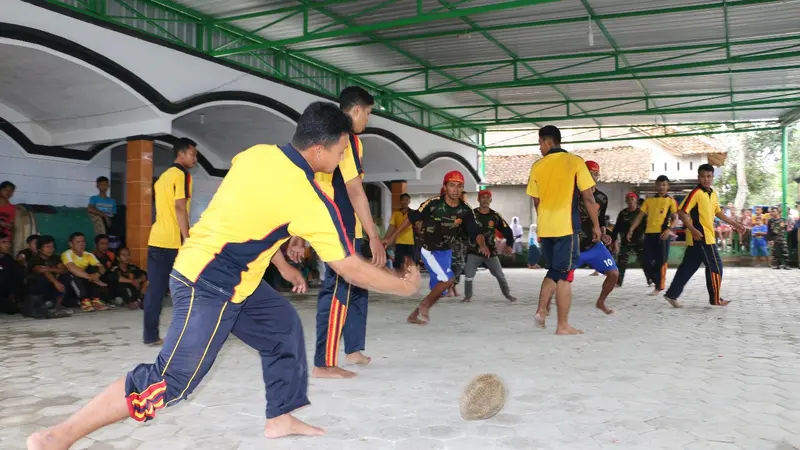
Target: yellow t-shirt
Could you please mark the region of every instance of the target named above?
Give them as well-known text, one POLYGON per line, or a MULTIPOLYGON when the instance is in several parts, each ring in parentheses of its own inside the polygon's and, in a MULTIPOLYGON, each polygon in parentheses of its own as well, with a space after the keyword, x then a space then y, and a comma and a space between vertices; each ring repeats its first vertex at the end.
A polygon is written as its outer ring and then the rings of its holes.
POLYGON ((661 233, 669 227, 672 214, 677 213, 677 205, 674 199, 668 195, 664 196, 655 195, 646 199, 643 204, 641 209, 647 216, 645 232, 647 234, 661 233))
POLYGON ((538 236, 543 238, 568 236, 580 232, 579 204, 580 200, 580 193, 596 185, 590 174, 583 159, 560 148, 555 148, 532 165, 527 190, 527 195, 540 199, 537 211, 537 230, 538 236))
POLYGON ((202 279, 222 292, 231 296, 231 301, 238 303, 243 301, 257 288, 273 256, 290 236, 299 236, 308 242, 324 262, 341 260, 354 252, 353 245, 346 235, 341 218, 333 202, 314 181, 314 172, 299 152, 290 143, 280 147, 273 145, 257 145, 240 153, 233 159, 231 168, 196 225, 191 229, 190 236, 181 248, 173 268, 194 283, 202 279))
POLYGON ((174 249, 180 248, 182 242, 175 206, 175 200, 186 199, 186 207, 188 215, 192 190, 192 178, 187 169, 178 164, 173 164, 159 177, 154 186, 156 211, 155 221, 151 228, 148 245, 156 247, 174 249))
POLYGON ((93 253, 85 251, 79 256, 71 249, 70 249, 62 253, 61 258, 62 263, 66 265, 71 262, 81 269, 84 270, 91 266, 101 266, 100 262, 93 253))
MULTIPOLYGON (((681 210, 688 214, 691 218, 695 227, 703 234, 705 244, 716 244, 716 238, 714 226, 714 221, 716 214, 721 211, 718 199, 717 192, 712 189, 707 191, 697 185, 684 199, 680 206, 681 210)), ((693 245, 693 238, 691 233, 687 229, 686 236, 686 245, 689 246, 693 245)))
MULTIPOLYGON (((409 226, 402 232, 397 236, 395 243, 403 245, 414 245, 414 239, 413 226, 409 226)), ((401 225, 408 216, 408 212, 404 212, 400 210, 395 210, 392 214, 389 224, 397 228, 401 225)))
POLYGON ((341 214, 347 234, 356 238, 363 238, 363 230, 360 221, 356 215, 353 206, 346 189, 346 183, 358 177, 363 179, 364 173, 362 165, 363 149, 360 139, 354 134, 350 134, 350 145, 346 148, 341 162, 333 174, 321 173, 316 173, 315 178, 326 193, 333 199, 341 214))

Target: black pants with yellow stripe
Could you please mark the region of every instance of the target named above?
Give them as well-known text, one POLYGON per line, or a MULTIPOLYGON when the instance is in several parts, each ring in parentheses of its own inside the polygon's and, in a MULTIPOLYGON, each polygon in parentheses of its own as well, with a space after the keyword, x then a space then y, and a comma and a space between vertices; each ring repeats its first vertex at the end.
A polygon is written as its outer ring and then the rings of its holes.
POLYGON ((669 288, 665 296, 671 299, 678 299, 682 292, 685 286, 701 265, 705 265, 706 282, 709 295, 709 302, 713 305, 719 305, 721 301, 720 293, 721 289, 722 269, 722 262, 716 244, 696 244, 686 247, 686 251, 669 288))
POLYGON ((288 301, 263 281, 245 301, 240 303, 231 303, 232 294, 202 279, 194 283, 173 270, 170 276, 170 289, 173 306, 173 315, 160 352, 154 364, 141 364, 128 373, 126 380, 126 397, 130 416, 139 422, 153 419, 158 410, 166 406, 172 406, 192 393, 212 366, 230 333, 260 353, 267 401, 266 416, 269 420, 309 404, 307 396, 308 377, 305 347, 302 326, 298 314, 288 301))
POLYGON ((644 248, 643 268, 650 279, 654 282, 656 289, 663 290, 665 287, 670 245, 670 240, 661 240, 661 233, 645 233, 643 244, 644 248))
MULTIPOLYGON (((338 358, 341 339, 345 344, 345 353, 349 354, 365 350, 365 345, 368 305, 368 290, 349 284, 326 264, 326 273, 323 287, 319 290, 316 321, 317 335, 314 361, 315 367, 329 367, 338 366, 338 358)), ((362 240, 357 238, 354 242, 356 253, 360 254, 362 240)))

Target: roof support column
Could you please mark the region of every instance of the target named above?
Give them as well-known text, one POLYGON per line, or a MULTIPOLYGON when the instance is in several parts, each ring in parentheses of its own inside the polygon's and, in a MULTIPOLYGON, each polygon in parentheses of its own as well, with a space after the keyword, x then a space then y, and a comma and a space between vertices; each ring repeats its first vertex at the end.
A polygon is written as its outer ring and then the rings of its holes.
POLYGON ((788 137, 789 131, 786 125, 781 126, 781 174, 782 196, 782 216, 787 219, 788 216, 788 169, 788 137))
POLYGON ((150 229, 152 224, 153 176, 153 140, 149 137, 137 136, 128 140, 127 147, 126 176, 126 245, 130 250, 133 263, 146 270, 147 266, 147 252, 150 229))

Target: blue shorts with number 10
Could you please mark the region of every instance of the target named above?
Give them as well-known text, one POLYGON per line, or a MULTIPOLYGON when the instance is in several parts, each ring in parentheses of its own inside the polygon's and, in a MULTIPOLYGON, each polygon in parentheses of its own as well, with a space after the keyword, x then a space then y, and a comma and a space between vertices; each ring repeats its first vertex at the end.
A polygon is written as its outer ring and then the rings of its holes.
POLYGON ((618 269, 615 261, 609 250, 602 242, 598 242, 594 246, 587 250, 581 252, 578 260, 577 267, 581 267, 584 265, 588 265, 593 269, 604 274, 618 269))

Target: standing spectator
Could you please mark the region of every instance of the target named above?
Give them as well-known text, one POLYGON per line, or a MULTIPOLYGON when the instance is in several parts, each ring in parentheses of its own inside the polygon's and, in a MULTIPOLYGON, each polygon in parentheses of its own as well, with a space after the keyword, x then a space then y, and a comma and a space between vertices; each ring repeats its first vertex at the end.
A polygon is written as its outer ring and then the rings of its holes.
POLYGON ((13 237, 13 226, 16 215, 16 208, 10 201, 17 187, 9 181, 3 181, 0 185, 0 232, 4 233, 10 237, 13 237))
POLYGON ((163 342, 159 335, 159 324, 163 298, 168 291, 170 273, 181 244, 189 237, 189 214, 192 189, 192 179, 189 169, 193 168, 197 161, 196 143, 188 138, 180 138, 173 147, 175 155, 174 163, 159 177, 154 186, 156 214, 156 219, 149 236, 147 266, 150 284, 143 301, 144 319, 143 341, 146 345, 161 346, 163 342))
POLYGON ((747 253, 751 253, 751 243, 753 237, 751 229, 754 224, 752 209, 746 208, 742 210, 741 220, 740 221, 746 228, 745 232, 740 236, 742 245, 747 253))
POLYGON ((514 254, 518 254, 522 253, 523 243, 523 227, 521 226, 519 217, 515 216, 512 219, 510 226, 514 240, 510 245, 512 246, 514 254))
POLYGON ((766 236, 768 232, 768 227, 764 224, 762 218, 757 216, 754 220, 755 225, 753 226, 751 231, 752 241, 750 245, 751 256, 756 257, 756 267, 760 267, 763 261, 765 264, 767 261, 768 252, 766 236))
POLYGON ((767 223, 768 231, 768 238, 771 242, 772 248, 772 267, 775 269, 790 269, 788 248, 785 235, 786 231, 786 221, 780 216, 780 212, 777 207, 770 208, 771 217, 767 223))
POLYGON ((3 234, 0 230, 0 309, 7 314, 14 314, 18 311, 16 295, 19 291, 18 287, 19 283, 18 265, 11 254, 11 239, 9 235, 3 234))
POLYGON ((39 235, 29 235, 26 240, 27 248, 19 251, 16 257, 17 262, 23 265, 27 269, 28 269, 32 260, 38 253, 38 241, 39 235))
POLYGON ((96 184, 99 194, 89 198, 88 212, 95 227, 95 235, 110 233, 111 225, 111 219, 117 212, 117 205, 115 200, 107 195, 109 187, 109 180, 106 176, 101 176, 96 179, 96 184))
POLYGON ((539 269, 540 267, 539 262, 541 257, 541 253, 538 244, 538 238, 536 233, 537 225, 535 224, 531 224, 529 229, 528 246, 528 262, 527 264, 529 269, 539 269))
MULTIPOLYGON (((414 227, 409 227, 397 237, 394 247, 394 269, 399 273, 405 273, 405 266, 407 258, 415 263, 419 260, 416 256, 415 246, 414 227)), ((405 193, 400 196, 400 208, 393 212, 390 221, 390 225, 385 235, 389 235, 398 227, 399 227, 408 216, 410 200, 410 195, 405 193)))
POLYGON ((142 308, 142 302, 143 294, 147 289, 147 273, 134 264, 130 262, 130 250, 122 247, 119 251, 119 256, 110 273, 110 278, 113 282, 114 295, 120 297, 129 309, 136 310, 142 308))
POLYGON ((25 301, 27 306, 22 310, 24 315, 35 318, 53 318, 70 316, 70 312, 63 309, 63 301, 67 288, 63 282, 67 282, 69 276, 66 268, 56 253, 55 241, 52 236, 42 235, 37 240, 37 252, 29 262, 29 269, 26 279, 27 291, 28 295, 25 301), (49 309, 52 304, 53 310, 49 309))
POLYGON ((86 241, 83 233, 76 232, 69 235, 69 243, 70 249, 61 254, 61 260, 68 271, 66 278, 71 288, 70 294, 74 296, 82 310, 86 312, 107 310, 106 306, 100 298, 107 298, 107 284, 100 279, 106 271, 95 255, 85 251, 86 241))

